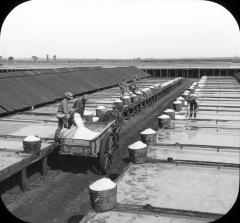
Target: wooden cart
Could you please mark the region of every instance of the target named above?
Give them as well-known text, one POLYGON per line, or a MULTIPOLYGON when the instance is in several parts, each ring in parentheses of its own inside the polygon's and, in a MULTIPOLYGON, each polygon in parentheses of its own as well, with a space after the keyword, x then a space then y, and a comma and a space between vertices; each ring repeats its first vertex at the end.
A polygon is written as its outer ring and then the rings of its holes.
POLYGON ((82 156, 89 157, 97 158, 98 166, 102 173, 109 174, 110 170, 116 159, 119 153, 118 149, 119 139, 119 134, 120 128, 117 121, 113 120, 108 122, 88 122, 84 125, 91 130, 99 132, 97 136, 90 140, 78 139, 66 138, 62 138, 60 144, 60 150, 59 152, 60 156, 61 161, 64 155, 82 156))

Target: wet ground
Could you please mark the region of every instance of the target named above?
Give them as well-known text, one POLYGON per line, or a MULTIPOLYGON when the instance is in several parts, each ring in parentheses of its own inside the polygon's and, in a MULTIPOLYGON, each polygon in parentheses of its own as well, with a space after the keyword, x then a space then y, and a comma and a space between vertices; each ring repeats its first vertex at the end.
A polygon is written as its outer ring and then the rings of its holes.
MULTIPOLYGON (((59 165, 58 159, 56 154, 50 154, 48 164, 50 168, 47 176, 42 177, 40 173, 40 165, 37 163, 26 169, 30 179, 30 190, 26 192, 22 192, 18 185, 20 177, 17 174, 0 183, 0 191, 2 199, 10 212, 22 220, 29 222, 40 223, 47 223, 54 222, 61 223, 65 222, 72 223, 79 222, 90 208, 90 203, 88 191, 88 184, 104 176, 95 174, 92 169, 93 161, 85 158, 83 159, 69 157, 70 164, 68 169, 63 171, 59 165)), ((157 117, 167 108, 171 105, 175 98, 181 95, 182 93, 193 81, 187 80, 185 83, 175 89, 175 91, 170 93, 153 105, 145 109, 137 114, 125 123, 120 134, 120 156, 110 175, 111 179, 116 179, 129 162, 127 149, 128 145, 140 139, 139 133, 149 127, 156 130, 158 126, 157 117)))

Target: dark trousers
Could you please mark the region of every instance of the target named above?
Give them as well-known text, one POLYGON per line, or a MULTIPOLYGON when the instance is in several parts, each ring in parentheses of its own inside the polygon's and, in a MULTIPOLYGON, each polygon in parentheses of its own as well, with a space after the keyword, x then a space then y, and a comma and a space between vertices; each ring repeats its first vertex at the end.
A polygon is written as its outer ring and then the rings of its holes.
POLYGON ((194 114, 194 118, 196 118, 196 117, 197 103, 190 103, 190 116, 191 118, 193 113, 194 114))
POLYGON ((55 130, 55 134, 54 139, 57 140, 60 138, 60 133, 63 128, 64 127, 68 125, 68 119, 66 118, 62 118, 60 119, 59 117, 58 122, 58 127, 56 131, 55 130))
POLYGON ((60 133, 63 128, 64 124, 64 119, 58 119, 58 127, 56 131, 55 130, 55 135, 54 139, 57 140, 60 138, 60 133))

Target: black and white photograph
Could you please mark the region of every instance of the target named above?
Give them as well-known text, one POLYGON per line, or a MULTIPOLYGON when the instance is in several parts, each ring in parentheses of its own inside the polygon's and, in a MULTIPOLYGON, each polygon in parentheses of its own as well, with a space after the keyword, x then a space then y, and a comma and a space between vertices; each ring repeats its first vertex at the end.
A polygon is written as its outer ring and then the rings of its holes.
POLYGON ((52 223, 185 223, 238 222, 235 215, 237 206, 240 181, 240 48, 239 15, 229 10, 228 6, 216 2, 203 0, 25 0, 8 8, 0 28, 0 182, 1 212, 10 219, 4 222, 52 223))

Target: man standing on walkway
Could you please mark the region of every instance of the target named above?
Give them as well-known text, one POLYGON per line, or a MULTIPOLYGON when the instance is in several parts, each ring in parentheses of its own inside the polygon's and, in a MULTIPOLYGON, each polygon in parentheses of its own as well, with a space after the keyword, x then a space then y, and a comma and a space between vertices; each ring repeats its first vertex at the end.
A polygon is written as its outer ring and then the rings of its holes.
POLYGON ((134 95, 135 93, 138 89, 137 79, 138 77, 136 74, 133 79, 133 82, 130 84, 129 89, 134 95))
POLYGON ((194 114, 194 118, 196 118, 196 115, 198 107, 197 96, 195 94, 191 94, 187 100, 187 111, 191 110, 190 111, 189 119, 190 118, 192 118, 192 114, 194 114))
POLYGON ((123 97, 124 97, 124 96, 127 91, 127 82, 125 78, 123 78, 119 85, 120 89, 120 93, 121 95, 119 96, 123 97))
POLYGON ((72 99, 73 99, 73 94, 70 92, 65 92, 65 96, 64 98, 60 103, 58 108, 57 115, 56 114, 58 121, 58 127, 55 133, 55 138, 54 136, 55 141, 59 140, 60 136, 60 133, 63 127, 68 128, 68 120, 70 117, 70 113, 68 105, 68 101, 72 99))

